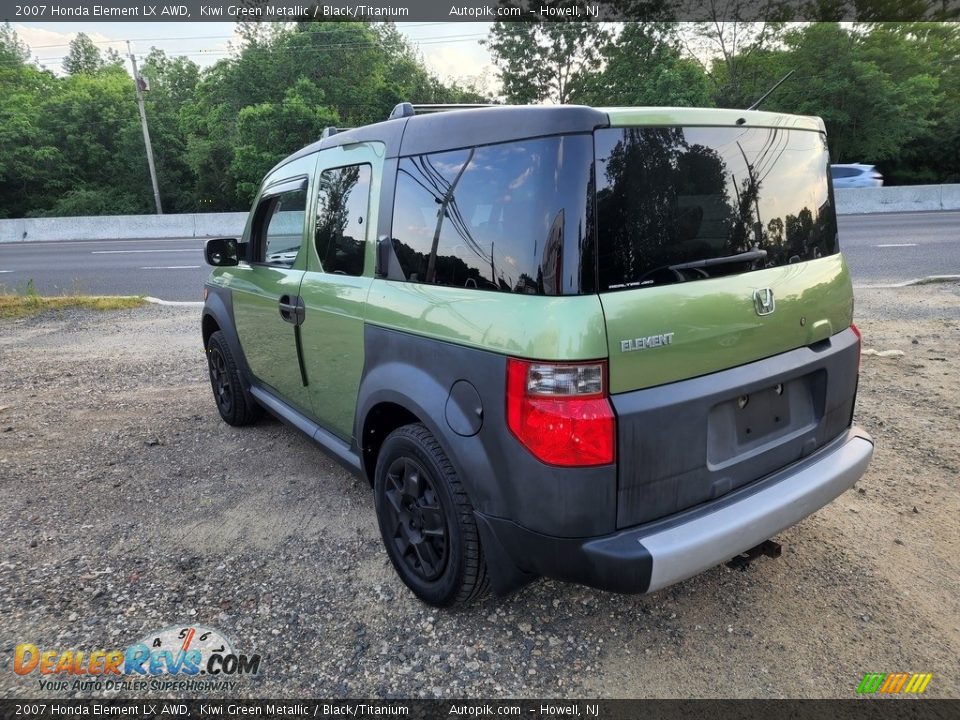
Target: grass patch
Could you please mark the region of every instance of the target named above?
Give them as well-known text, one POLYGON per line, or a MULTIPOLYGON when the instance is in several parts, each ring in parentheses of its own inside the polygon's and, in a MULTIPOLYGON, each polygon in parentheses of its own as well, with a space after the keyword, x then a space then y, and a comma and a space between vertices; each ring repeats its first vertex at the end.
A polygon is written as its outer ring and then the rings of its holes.
POLYGON ((37 314, 47 310, 61 310, 71 308, 79 308, 103 311, 129 309, 142 306, 145 302, 143 296, 95 296, 76 293, 68 295, 52 296, 42 296, 37 292, 31 279, 27 284, 25 292, 0 292, 0 318, 18 318, 37 314))

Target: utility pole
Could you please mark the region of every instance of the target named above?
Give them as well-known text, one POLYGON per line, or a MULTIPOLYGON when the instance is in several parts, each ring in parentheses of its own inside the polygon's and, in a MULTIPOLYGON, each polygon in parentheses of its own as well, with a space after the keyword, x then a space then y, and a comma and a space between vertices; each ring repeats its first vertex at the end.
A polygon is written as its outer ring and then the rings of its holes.
POLYGON ((141 84, 142 80, 138 72, 135 56, 132 51, 130 41, 127 41, 128 51, 132 66, 135 84, 145 146, 156 206, 157 214, 163 214, 155 166, 152 148, 145 110, 141 84))

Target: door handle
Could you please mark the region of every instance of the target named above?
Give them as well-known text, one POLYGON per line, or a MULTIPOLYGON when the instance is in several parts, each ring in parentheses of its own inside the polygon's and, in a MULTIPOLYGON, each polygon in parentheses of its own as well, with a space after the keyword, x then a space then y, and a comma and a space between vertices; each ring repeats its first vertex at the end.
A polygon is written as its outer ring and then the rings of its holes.
POLYGON ((284 295, 279 298, 279 311, 281 318, 285 321, 295 325, 297 324, 296 313, 296 305, 290 302, 291 299, 289 295, 284 295))
POLYGON ((303 324, 305 317, 305 304, 300 296, 292 297, 288 295, 284 295, 279 298, 278 308, 281 318, 286 321, 296 326, 303 324))

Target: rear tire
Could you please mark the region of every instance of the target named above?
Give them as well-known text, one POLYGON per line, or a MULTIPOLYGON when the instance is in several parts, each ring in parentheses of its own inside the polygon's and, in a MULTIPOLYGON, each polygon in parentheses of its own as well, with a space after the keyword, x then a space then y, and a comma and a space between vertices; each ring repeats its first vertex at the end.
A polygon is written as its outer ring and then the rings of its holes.
POLYGON ((470 603, 486 593, 489 583, 472 506, 452 465, 438 442, 423 424, 412 424, 397 429, 386 438, 378 455, 374 484, 376 508, 382 538, 389 557, 401 580, 424 602, 439 607, 470 603))
POLYGON ((215 401, 220 415, 224 421, 233 426, 243 426, 251 424, 261 416, 263 410, 253 400, 249 399, 241 383, 240 374, 225 337, 222 331, 216 331, 209 337, 206 349, 210 379, 215 401))

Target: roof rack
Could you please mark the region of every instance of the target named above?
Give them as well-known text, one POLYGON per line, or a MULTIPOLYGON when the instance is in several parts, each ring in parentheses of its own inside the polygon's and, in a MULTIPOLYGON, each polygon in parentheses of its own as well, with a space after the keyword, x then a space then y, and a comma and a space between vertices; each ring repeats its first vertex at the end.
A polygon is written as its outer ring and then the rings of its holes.
POLYGON ((396 105, 388 118, 391 119, 410 117, 420 114, 426 114, 458 110, 475 109, 496 106, 492 104, 412 104, 408 102, 403 102, 396 105))
POLYGON ((345 132, 354 128, 338 128, 333 126, 329 126, 323 130, 320 139, 322 140, 337 134, 341 132, 345 132))

